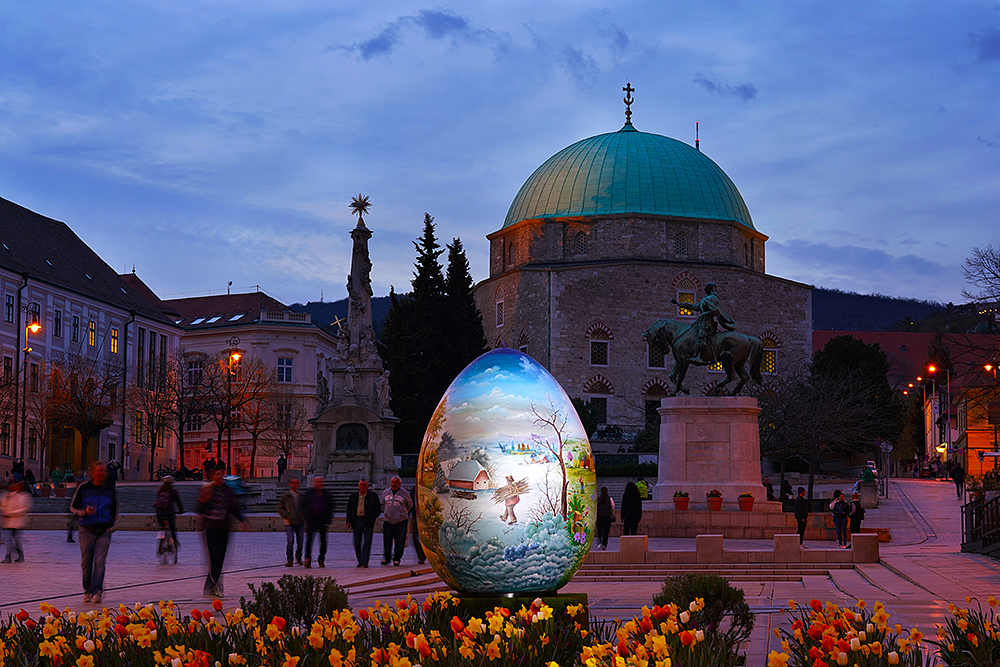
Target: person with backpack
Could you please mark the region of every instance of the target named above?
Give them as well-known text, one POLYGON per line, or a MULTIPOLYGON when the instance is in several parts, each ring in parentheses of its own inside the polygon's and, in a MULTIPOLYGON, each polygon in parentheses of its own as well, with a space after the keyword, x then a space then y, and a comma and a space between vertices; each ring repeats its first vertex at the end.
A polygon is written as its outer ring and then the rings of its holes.
POLYGON ((865 510, 862 506, 860 500, 860 495, 857 493, 853 493, 851 498, 849 515, 850 535, 856 534, 860 534, 861 530, 861 523, 865 517, 865 510))
POLYGON ((843 493, 838 490, 831 505, 838 544, 840 548, 847 548, 848 544, 848 523, 851 507, 846 501, 843 493))
POLYGON ((602 487, 597 503, 596 525, 598 541, 598 548, 603 551, 606 551, 610 528, 615 519, 615 504, 606 487, 602 487))
POLYGON ((795 500, 794 514, 797 524, 797 530, 800 542, 800 546, 804 546, 804 535, 810 510, 810 503, 806 496, 806 491, 804 487, 798 487, 798 495, 795 500))
POLYGON ((171 475, 163 477, 162 482, 157 491, 157 496, 153 503, 158 524, 161 528, 169 529, 176 549, 179 549, 179 544, 176 527, 176 515, 184 513, 183 505, 176 489, 173 485, 174 479, 171 475))

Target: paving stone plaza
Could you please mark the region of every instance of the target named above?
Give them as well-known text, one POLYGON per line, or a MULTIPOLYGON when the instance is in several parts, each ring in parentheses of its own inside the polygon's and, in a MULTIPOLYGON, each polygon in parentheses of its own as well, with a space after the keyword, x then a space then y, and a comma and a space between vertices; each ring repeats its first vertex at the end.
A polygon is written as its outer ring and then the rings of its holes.
MULTIPOLYGON (((894 622, 928 632, 946 617, 948 603, 964 604, 966 597, 1000 593, 1000 561, 960 552, 960 507, 953 484, 939 480, 893 480, 889 498, 867 514, 866 527, 889 528, 892 540, 881 545, 881 562, 843 567, 805 567, 794 564, 773 564, 757 569, 747 566, 705 566, 683 571, 717 571, 743 590, 756 615, 756 629, 747 649, 748 665, 763 665, 768 651, 776 647, 772 629, 784 623, 780 610, 791 599, 803 604, 814 598, 849 606, 859 599, 884 601, 894 622)), ((247 583, 273 581, 288 573, 333 577, 349 590, 351 606, 356 610, 377 600, 390 601, 411 594, 420 599, 429 592, 446 588, 430 567, 417 565, 413 549, 408 547, 400 567, 378 566, 382 538, 375 534, 371 569, 357 569, 349 533, 331 533, 327 568, 284 567, 284 534, 271 532, 234 533, 225 568, 223 601, 228 608, 248 593, 247 583)), ((109 553, 104 606, 171 599, 185 607, 207 603, 201 593, 206 564, 200 533, 182 532, 179 564, 159 564, 155 556, 155 533, 147 531, 116 532, 109 553)), ((34 613, 40 601, 47 600, 62 608, 87 609, 81 598, 78 544, 67 543, 65 531, 27 531, 24 540, 26 563, 0 565, 0 614, 7 616, 22 607, 34 613)), ((592 614, 599 618, 627 618, 648 604, 667 574, 681 572, 678 565, 602 565, 586 564, 562 592, 588 594, 592 614)), ((694 538, 650 538, 649 550, 695 550, 694 538)), ((771 550, 773 540, 726 540, 727 550, 771 550)), ((807 550, 828 549, 835 543, 806 540, 807 550)), ((617 539, 611 538, 607 551, 617 550, 617 539)), ((343 519, 337 515, 332 526, 337 529, 343 519)))

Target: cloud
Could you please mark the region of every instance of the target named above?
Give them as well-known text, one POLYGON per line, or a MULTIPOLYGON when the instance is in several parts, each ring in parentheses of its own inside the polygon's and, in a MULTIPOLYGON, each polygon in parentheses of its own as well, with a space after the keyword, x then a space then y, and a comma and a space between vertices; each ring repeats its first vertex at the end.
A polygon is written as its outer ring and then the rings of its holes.
POLYGON ((699 84, 706 89, 709 93, 717 95, 721 97, 732 96, 746 102, 756 100, 757 88, 753 84, 745 83, 738 85, 734 85, 725 81, 717 81, 709 79, 700 73, 696 73, 693 83, 699 84))
POLYGON ((561 59, 568 72, 579 82, 592 82, 600 73, 600 68, 594 58, 585 54, 582 49, 567 44, 561 51, 561 59))
POLYGON ((993 140, 986 139, 981 136, 977 136, 976 140, 977 142, 986 146, 990 148, 995 148, 1000 147, 1000 142, 993 140))
POLYGON ((474 30, 467 18, 444 10, 430 10, 422 9, 414 16, 402 16, 389 24, 372 38, 347 45, 330 46, 329 50, 341 51, 358 54, 365 61, 378 57, 391 55, 403 41, 404 33, 411 28, 421 29, 428 40, 440 40, 449 38, 470 43, 486 44, 498 49, 503 49, 509 40, 507 36, 498 34, 490 30, 474 30))
POLYGON ((613 48, 620 53, 626 52, 630 44, 630 40, 626 32, 614 24, 611 24, 609 34, 613 48))
POLYGON ((1000 60, 1000 30, 992 28, 977 31, 976 33, 970 33, 970 48, 977 52, 977 62, 986 62, 1000 60))

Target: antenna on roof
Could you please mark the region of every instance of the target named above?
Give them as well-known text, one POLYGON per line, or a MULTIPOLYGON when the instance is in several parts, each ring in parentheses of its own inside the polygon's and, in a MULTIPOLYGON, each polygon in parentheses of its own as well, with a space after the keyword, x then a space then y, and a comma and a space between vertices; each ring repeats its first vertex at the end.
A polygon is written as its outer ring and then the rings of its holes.
POLYGON ((227 287, 227 294, 228 296, 231 292, 231 288, 233 283, 233 281, 229 281, 227 287))
POLYGON ((695 148, 700 152, 699 128, 699 123, 700 122, 696 121, 696 137, 695 148))
POLYGON ((321 289, 321 293, 320 302, 321 304, 323 301, 324 296, 323 293, 323 289, 321 289))
POLYGON ((133 276, 136 273, 135 266, 134 262, 133 264, 132 271, 133 276))

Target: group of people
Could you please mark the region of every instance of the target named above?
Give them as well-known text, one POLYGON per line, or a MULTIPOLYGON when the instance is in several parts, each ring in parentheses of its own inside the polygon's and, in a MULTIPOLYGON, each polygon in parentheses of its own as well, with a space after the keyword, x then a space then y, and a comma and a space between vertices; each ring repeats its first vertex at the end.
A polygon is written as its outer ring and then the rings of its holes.
MULTIPOLYGON (((399 566, 403 556, 409 524, 416 517, 416 495, 402 488, 401 477, 395 476, 380 496, 370 489, 367 479, 359 479, 358 490, 349 496, 345 513, 347 526, 352 532, 358 568, 369 567, 374 528, 378 517, 383 515, 383 557, 380 564, 399 566)), ((290 478, 288 489, 278 500, 278 512, 285 524, 286 540, 286 566, 290 567, 297 563, 307 568, 312 566, 313 540, 318 536, 318 557, 316 563, 318 567, 325 567, 327 548, 327 531, 334 512, 333 496, 324 486, 324 477, 313 476, 311 488, 303 493, 299 491, 300 483, 298 478, 290 478)), ((426 561, 420 544, 418 532, 413 530, 413 543, 420 565, 426 561)))
MULTIPOLYGON (((838 546, 845 549, 850 545, 850 535, 861 533, 861 523, 864 519, 866 512, 860 501, 860 495, 856 492, 852 493, 850 501, 846 501, 846 496, 840 489, 833 492, 832 499, 828 506, 832 514, 838 546)), ((800 545, 804 546, 804 536, 809 515, 813 505, 812 501, 806 498, 806 491, 804 487, 798 487, 794 507, 794 514, 797 524, 800 545)))
MULTIPOLYGON (((636 535, 642 515, 642 501, 648 498, 648 484, 640 477, 637 482, 630 482, 626 485, 622 499, 620 513, 622 523, 623 535, 636 535)), ((596 526, 598 549, 602 551, 606 550, 611 526, 616 520, 616 505, 609 493, 607 487, 602 487, 597 502, 596 526)))

